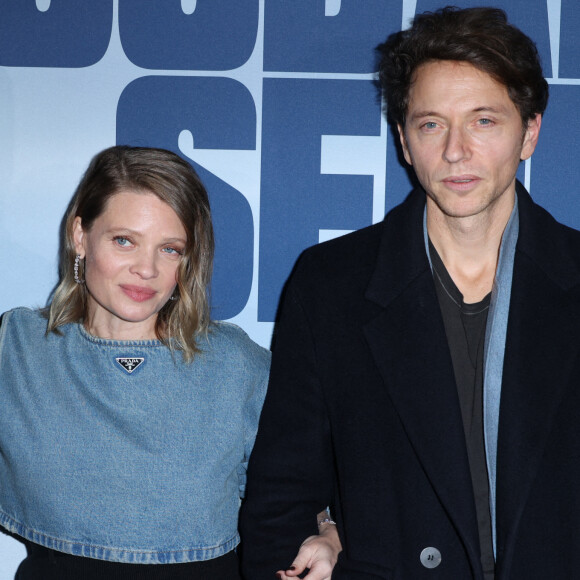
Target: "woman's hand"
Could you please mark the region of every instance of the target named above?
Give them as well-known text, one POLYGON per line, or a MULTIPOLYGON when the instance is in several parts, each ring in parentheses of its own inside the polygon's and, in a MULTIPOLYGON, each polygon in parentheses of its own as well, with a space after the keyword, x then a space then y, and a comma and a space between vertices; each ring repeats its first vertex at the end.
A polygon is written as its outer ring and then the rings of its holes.
POLYGON ((306 580, 330 580, 333 569, 338 559, 338 555, 342 549, 339 537, 335 525, 326 522, 319 525, 319 534, 309 537, 302 543, 297 556, 287 570, 282 570, 277 572, 277 577, 281 580, 291 580, 296 578, 307 568, 311 569, 305 577, 306 580))

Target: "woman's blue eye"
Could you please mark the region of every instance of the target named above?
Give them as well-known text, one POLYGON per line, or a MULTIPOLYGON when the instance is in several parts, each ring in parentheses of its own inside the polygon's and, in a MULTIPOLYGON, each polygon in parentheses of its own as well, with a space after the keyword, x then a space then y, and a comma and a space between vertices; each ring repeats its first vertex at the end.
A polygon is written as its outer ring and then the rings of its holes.
POLYGON ((166 252, 166 253, 180 255, 182 255, 182 252, 179 250, 175 248, 171 247, 167 247, 162 250, 166 252))

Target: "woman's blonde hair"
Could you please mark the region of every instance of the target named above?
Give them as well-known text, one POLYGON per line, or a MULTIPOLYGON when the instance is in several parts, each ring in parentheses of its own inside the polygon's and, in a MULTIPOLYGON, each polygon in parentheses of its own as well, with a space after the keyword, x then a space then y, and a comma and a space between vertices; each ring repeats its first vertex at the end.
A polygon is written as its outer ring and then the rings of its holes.
MULTIPOLYGON (((214 250, 214 239, 208 195, 201 181, 191 166, 177 155, 167 150, 141 147, 115 146, 102 151, 93 158, 69 205, 63 225, 63 236, 59 270, 60 280, 49 307, 47 332, 58 332, 58 328, 64 324, 81 321, 87 317, 88 293, 86 286, 75 282, 74 267, 76 253, 73 236, 73 226, 76 216, 80 217, 83 229, 88 231, 103 212, 109 199, 121 191, 152 193, 174 210, 186 230, 187 243, 178 268, 176 298, 167 302, 158 313, 155 330, 158 338, 171 348, 183 351, 184 360, 190 361, 199 350, 196 337, 207 332, 210 322, 209 298, 208 294, 212 271, 214 250)), ((81 262, 79 277, 83 278, 84 270, 81 262)))

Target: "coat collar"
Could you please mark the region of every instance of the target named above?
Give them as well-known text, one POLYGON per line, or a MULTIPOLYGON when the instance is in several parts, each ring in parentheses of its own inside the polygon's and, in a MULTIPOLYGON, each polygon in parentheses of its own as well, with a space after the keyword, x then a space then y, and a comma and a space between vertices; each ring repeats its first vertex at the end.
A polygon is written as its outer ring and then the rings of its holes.
POLYGON ((384 223, 385 229, 378 251, 375 269, 367 289, 365 297, 381 306, 385 307, 406 289, 411 282, 421 275, 431 271, 423 240, 423 214, 425 206, 425 192, 420 189, 414 189, 402 204, 394 208, 385 218, 384 223))

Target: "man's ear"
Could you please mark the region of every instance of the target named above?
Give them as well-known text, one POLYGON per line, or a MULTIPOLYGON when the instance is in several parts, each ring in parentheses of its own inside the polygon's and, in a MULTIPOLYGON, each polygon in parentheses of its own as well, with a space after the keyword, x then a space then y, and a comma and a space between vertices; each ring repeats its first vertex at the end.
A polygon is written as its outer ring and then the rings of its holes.
POLYGON ((408 164, 412 166, 412 161, 404 132, 404 128, 400 125, 402 124, 397 123, 397 128, 404 157, 408 164))
POLYGON ((85 233, 82 227, 82 219, 78 216, 74 218, 73 227, 73 240, 75 247, 76 253, 80 255, 81 259, 85 257, 86 253, 84 244, 85 240, 85 233))
POLYGON ((521 155, 521 160, 525 160, 532 156, 538 141, 542 120, 542 114, 536 114, 534 118, 529 120, 523 139, 521 155))

